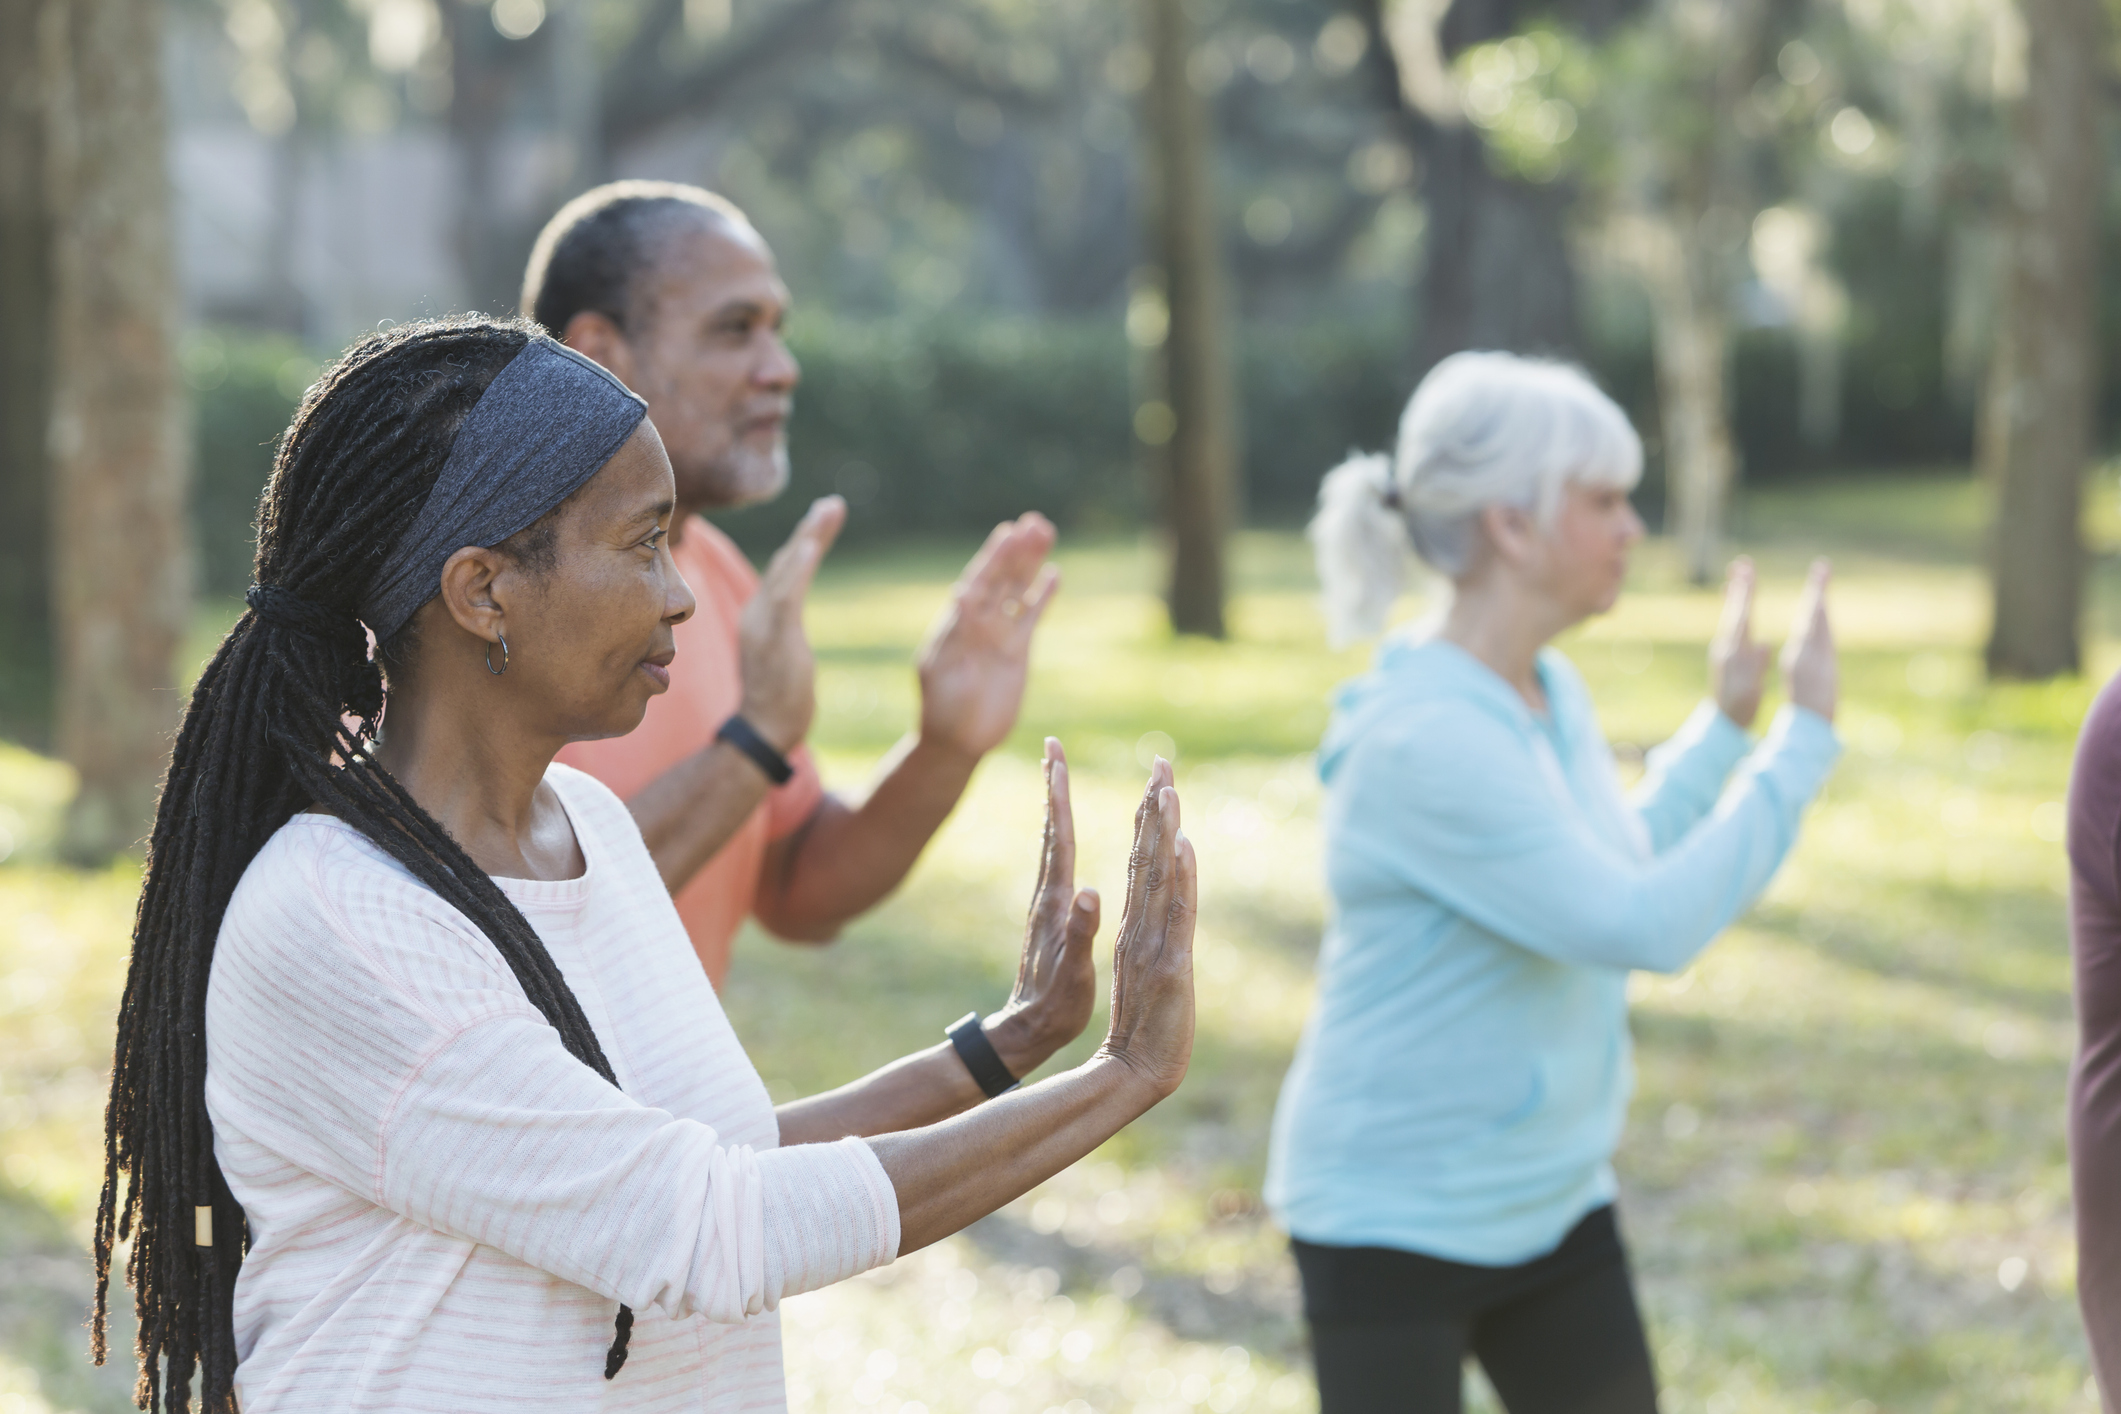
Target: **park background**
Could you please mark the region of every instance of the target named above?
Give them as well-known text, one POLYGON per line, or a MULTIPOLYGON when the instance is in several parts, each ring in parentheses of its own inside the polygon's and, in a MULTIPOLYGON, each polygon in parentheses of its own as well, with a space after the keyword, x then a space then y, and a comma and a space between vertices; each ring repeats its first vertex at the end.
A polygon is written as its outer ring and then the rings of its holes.
POLYGON ((2089 698, 2121 662, 2121 505, 2106 455, 2121 415, 2121 217, 2107 191, 2115 47, 2097 0, 122 0, 18 0, 0 11, 0 1414, 128 1408, 130 1368, 90 1369, 81 1325, 112 1021, 138 878, 137 844, 180 694, 241 606, 255 498, 294 402, 339 347, 384 320, 511 306, 531 236, 566 196, 612 175, 700 181, 749 209, 795 290, 794 486, 725 526, 757 554, 818 494, 839 491, 853 514, 812 600, 827 778, 855 790, 912 717, 911 654, 961 562, 994 519, 1037 507, 1060 523, 1065 588, 1040 631, 1023 719, 899 895, 821 951, 743 937, 724 1001, 777 1098, 836 1084, 1004 996, 1032 875, 1040 737, 1070 746, 1088 882, 1118 884, 1130 801, 1154 752, 1173 756, 1203 867, 1199 1050, 1185 1089, 1086 1163, 936 1249, 784 1308, 796 1414, 1305 1414, 1314 1408, 1290 1263, 1258 1200, 1267 1118, 1306 1009, 1322 917, 1313 750, 1336 682, 1362 669, 1366 650, 1327 651, 1300 526, 1322 470, 1351 447, 1383 447, 1418 375, 1454 348, 1504 347, 1577 359, 1631 412, 1650 456, 1638 501, 1654 528, 1620 610, 1568 639, 1629 772, 1699 697, 1721 558, 1742 548, 1763 566, 1763 626, 1779 632, 1810 554, 1835 556, 1848 754, 1768 896, 1690 970, 1635 982, 1641 1084, 1618 1167, 1671 1414, 2097 1410, 2076 1315, 2061 1096, 2072 1047, 2061 836, 2069 751, 2089 698))

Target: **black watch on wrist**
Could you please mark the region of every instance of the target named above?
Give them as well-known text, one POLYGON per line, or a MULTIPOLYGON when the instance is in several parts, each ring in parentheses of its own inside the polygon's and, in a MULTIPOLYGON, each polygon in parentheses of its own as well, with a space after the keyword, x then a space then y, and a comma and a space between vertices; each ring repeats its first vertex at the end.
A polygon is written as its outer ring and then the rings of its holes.
POLYGON ((749 758, 775 786, 785 785, 794 775, 793 768, 786 758, 740 714, 733 714, 719 728, 715 739, 729 743, 749 758))
POLYGON ((984 1031, 980 1014, 974 1010, 947 1028, 946 1033, 957 1053, 987 1098, 995 1098, 1016 1088, 1021 1083, 1007 1068, 984 1031))

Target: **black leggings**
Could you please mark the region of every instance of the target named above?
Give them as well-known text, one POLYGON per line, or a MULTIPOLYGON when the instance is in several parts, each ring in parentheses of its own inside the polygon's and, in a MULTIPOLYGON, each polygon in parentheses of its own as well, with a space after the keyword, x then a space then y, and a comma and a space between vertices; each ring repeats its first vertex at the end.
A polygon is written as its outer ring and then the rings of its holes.
POLYGON ((1657 1414, 1655 1377, 1613 1210, 1607 1205, 1586 1216, 1554 1252, 1519 1266, 1496 1268, 1462 1264, 1395 1249, 1321 1246, 1295 1240, 1324 1414, 1461 1414, 1464 1356, 1475 1355, 1510 1414, 1657 1414))

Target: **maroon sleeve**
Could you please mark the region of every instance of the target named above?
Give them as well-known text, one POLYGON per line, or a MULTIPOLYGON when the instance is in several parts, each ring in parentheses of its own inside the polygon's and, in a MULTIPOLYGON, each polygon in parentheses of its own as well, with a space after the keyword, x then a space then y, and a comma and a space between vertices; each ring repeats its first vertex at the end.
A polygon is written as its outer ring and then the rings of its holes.
POLYGON ((2121 677, 2106 685, 2087 716, 2079 741, 2070 784, 2067 839, 2071 870, 2070 929, 2080 1046, 2071 1071, 2069 1105, 2070 1144, 2079 1252, 2078 1292, 2098 1376, 2110 1408, 2121 1402, 2121 872, 2115 852, 2121 841, 2121 677))

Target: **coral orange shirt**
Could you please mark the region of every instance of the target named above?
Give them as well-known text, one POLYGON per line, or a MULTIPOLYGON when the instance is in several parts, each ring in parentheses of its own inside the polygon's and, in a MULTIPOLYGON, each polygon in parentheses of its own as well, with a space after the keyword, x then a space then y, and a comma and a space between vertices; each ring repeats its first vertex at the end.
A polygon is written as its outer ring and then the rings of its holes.
MULTIPOLYGON (((692 517, 671 549, 674 561, 698 600, 695 615, 675 629, 675 651, 669 690, 650 699, 643 723, 627 736, 567 745, 557 759, 597 778, 623 799, 630 799, 661 774, 712 743, 718 728, 741 704, 738 627, 740 611, 757 590, 759 578, 734 542, 702 518, 692 517)), ((768 844, 795 832, 810 816, 823 796, 822 786, 807 748, 800 748, 789 758, 796 775, 774 791, 675 897, 677 909, 708 977, 718 990, 727 974, 733 937, 752 908, 768 844)))

